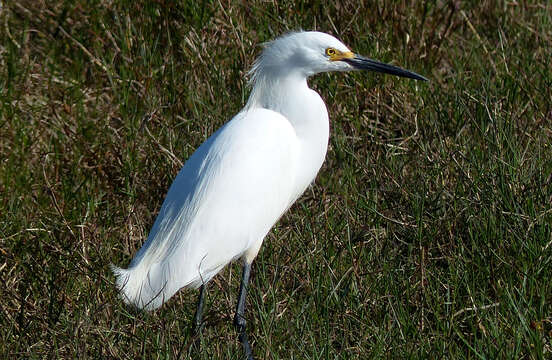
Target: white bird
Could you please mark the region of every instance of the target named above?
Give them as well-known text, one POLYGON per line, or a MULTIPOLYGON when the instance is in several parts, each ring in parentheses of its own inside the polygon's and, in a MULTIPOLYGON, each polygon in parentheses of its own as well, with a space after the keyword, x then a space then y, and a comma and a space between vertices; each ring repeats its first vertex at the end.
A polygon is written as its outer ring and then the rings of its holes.
POLYGON ((248 102, 242 110, 207 139, 191 156, 180 171, 169 190, 147 239, 126 270, 112 266, 123 299, 139 308, 150 310, 158 308, 182 287, 201 288, 195 320, 195 325, 200 327, 204 285, 229 263, 240 258, 243 263, 243 275, 237 309, 234 322, 240 333, 240 338, 248 358, 252 357, 245 330, 244 306, 246 290, 252 263, 258 253, 264 238, 272 227, 315 178, 325 158, 329 135, 328 113, 324 102, 318 93, 309 88, 307 78, 318 73, 333 71, 368 70, 421 80, 428 80, 413 72, 356 55, 344 44, 332 36, 321 32, 294 32, 282 36, 267 44, 250 71, 252 89, 248 102))

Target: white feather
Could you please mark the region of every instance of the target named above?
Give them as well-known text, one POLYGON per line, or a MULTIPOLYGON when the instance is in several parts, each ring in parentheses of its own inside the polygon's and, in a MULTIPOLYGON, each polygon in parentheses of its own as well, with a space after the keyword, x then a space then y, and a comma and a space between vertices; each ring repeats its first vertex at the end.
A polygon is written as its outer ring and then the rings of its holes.
POLYGON ((279 113, 264 109, 255 109, 239 114, 202 144, 184 165, 171 186, 147 240, 126 270, 115 268, 117 283, 126 301, 141 308, 154 309, 158 307, 183 286, 197 287, 208 281, 229 262, 242 256, 251 249, 256 253, 263 239, 274 223, 297 197, 294 190, 296 167, 296 161, 299 144, 293 128, 279 113), (276 177, 272 174, 287 174, 283 177, 276 177))
POLYGON ((348 53, 348 48, 332 36, 316 32, 301 32, 288 34, 268 44, 251 70, 252 92, 245 108, 201 145, 185 164, 171 186, 148 238, 127 269, 112 267, 124 300, 141 308, 156 309, 182 287, 197 287, 208 281, 228 263, 239 258, 250 264, 255 258, 268 231, 314 179, 325 159, 329 134, 328 114, 324 103, 318 94, 307 86, 307 77, 319 72, 352 70, 352 66, 342 61, 330 61, 325 51, 329 47, 348 53))

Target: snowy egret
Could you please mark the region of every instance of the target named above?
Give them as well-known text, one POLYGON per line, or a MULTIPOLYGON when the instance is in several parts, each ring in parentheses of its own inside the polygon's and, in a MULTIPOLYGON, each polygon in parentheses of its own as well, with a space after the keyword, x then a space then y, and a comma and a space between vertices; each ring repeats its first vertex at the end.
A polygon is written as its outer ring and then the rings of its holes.
POLYGON ((245 108, 208 138, 187 161, 172 184, 146 241, 129 265, 128 269, 113 267, 123 299, 139 308, 150 310, 158 308, 182 287, 201 288, 195 318, 195 325, 200 326, 205 284, 231 261, 239 259, 243 260, 243 272, 234 322, 248 359, 253 358, 245 330, 246 321, 244 316, 245 300, 251 266, 269 230, 315 178, 325 158, 329 135, 328 113, 325 104, 318 93, 308 87, 307 78, 317 73, 333 71, 368 70, 420 80, 428 80, 413 72, 357 55, 333 36, 319 32, 294 32, 282 36, 267 44, 250 71, 252 90, 245 108))

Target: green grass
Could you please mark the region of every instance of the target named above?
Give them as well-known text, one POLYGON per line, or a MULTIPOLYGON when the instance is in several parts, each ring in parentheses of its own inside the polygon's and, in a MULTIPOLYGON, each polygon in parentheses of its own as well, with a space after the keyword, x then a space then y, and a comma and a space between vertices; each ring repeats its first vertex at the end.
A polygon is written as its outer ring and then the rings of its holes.
POLYGON ((357 52, 413 70, 431 79, 430 84, 364 73, 319 75, 309 82, 326 100, 332 124, 328 157, 315 183, 269 233, 253 268, 247 316, 254 353, 260 359, 365 359, 369 358, 540 359, 552 357, 552 77, 552 7, 547 1, 420 2, 416 1, 336 2, 257 2, 253 3, 94 1, 0 1, 0 281, 0 358, 241 359, 243 355, 232 322, 240 274, 239 265, 231 265, 210 283, 199 352, 190 331, 197 293, 184 289, 159 310, 145 314, 124 306, 116 294, 109 263, 125 266, 143 242, 174 176, 196 147, 243 106, 248 96, 246 72, 261 48, 257 45, 291 29, 317 29, 336 35, 357 52))

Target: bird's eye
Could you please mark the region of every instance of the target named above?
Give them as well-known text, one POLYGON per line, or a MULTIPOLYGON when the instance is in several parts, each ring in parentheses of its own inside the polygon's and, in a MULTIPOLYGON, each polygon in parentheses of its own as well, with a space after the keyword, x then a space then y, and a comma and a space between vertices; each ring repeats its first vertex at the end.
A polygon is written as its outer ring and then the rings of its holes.
POLYGON ((337 54, 337 50, 333 48, 327 48, 325 52, 327 56, 335 56, 337 54))

